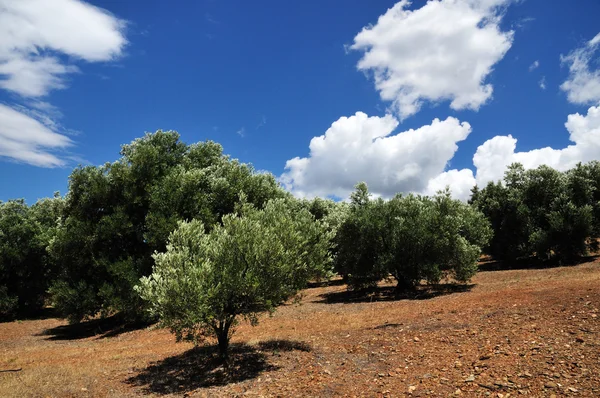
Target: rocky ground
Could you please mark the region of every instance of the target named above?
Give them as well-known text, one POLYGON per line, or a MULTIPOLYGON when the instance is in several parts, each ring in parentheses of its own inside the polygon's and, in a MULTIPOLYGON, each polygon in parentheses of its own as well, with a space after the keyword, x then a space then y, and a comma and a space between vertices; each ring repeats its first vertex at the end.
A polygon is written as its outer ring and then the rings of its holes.
POLYGON ((111 320, 70 327, 63 320, 51 318, 0 324, 0 397, 91 396, 95 397, 164 396, 364 397, 439 396, 490 397, 501 398, 523 396, 545 397, 573 396, 600 397, 600 264, 596 259, 576 266, 541 269, 483 271, 466 287, 448 285, 431 290, 424 290, 414 297, 396 298, 390 286, 384 285, 374 294, 367 296, 350 295, 339 281, 305 290, 301 303, 283 306, 271 317, 265 316, 257 328, 241 323, 234 337, 231 364, 226 368, 216 359, 213 347, 193 349, 189 344, 177 344, 168 332, 150 327, 130 331, 111 320))

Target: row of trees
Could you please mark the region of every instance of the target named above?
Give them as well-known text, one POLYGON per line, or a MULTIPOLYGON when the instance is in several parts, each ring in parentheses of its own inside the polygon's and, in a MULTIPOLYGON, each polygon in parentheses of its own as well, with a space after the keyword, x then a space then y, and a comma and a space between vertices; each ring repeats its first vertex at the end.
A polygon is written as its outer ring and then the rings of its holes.
POLYGON ((521 164, 514 164, 509 167, 502 182, 491 182, 483 189, 474 188, 470 203, 484 214, 491 224, 494 234, 487 251, 496 258, 508 262, 535 256, 543 260, 556 260, 561 263, 569 263, 580 257, 598 249, 598 239, 600 235, 600 162, 593 162, 579 165, 565 172, 560 172, 547 166, 541 166, 535 169, 525 170, 521 164))
POLYGON ((122 312, 130 318, 140 319, 145 315, 145 304, 133 289, 141 277, 151 274, 153 263, 152 253, 165 251, 168 237, 180 220, 199 220, 207 231, 220 222, 224 215, 232 213, 241 193, 245 193, 247 202, 261 208, 271 199, 286 197, 271 174, 256 174, 251 167, 223 155, 221 146, 211 141, 192 145, 184 144, 176 132, 159 132, 138 139, 122 147, 120 160, 100 167, 90 166, 75 169, 71 175, 69 189, 55 239, 50 243, 49 250, 60 264, 60 271, 57 279, 50 289, 54 305, 73 322, 102 313, 122 312))
POLYGON ((446 277, 465 283, 477 272, 477 261, 484 249, 505 261, 534 255, 570 260, 596 248, 600 210, 600 163, 589 163, 564 173, 545 167, 527 171, 518 165, 510 166, 503 183, 492 183, 480 190, 475 188, 469 205, 452 199, 448 190, 434 196, 398 195, 389 200, 371 198, 365 183, 358 184, 348 203, 321 199, 299 200, 282 190, 272 175, 259 173, 223 154, 221 146, 211 141, 186 146, 175 132, 158 131, 122 147, 120 160, 97 167, 77 167, 70 176, 69 191, 64 198, 43 199, 29 208, 23 201, 0 202, 0 316, 25 315, 43 306, 47 299, 72 322, 100 315, 120 313, 133 320, 148 317, 159 320, 180 338, 198 342, 209 336, 216 337, 222 355, 226 355, 229 338, 240 318, 255 323, 260 312, 271 311, 297 293, 310 280, 338 273, 346 279, 351 289, 370 288, 386 277, 395 279, 399 291, 414 289, 420 282, 437 283, 446 277))
POLYGON ((477 262, 483 248, 487 243, 492 233, 489 224, 482 214, 473 207, 451 198, 449 190, 442 192, 433 197, 410 195, 406 196, 398 195, 387 201, 381 199, 371 200, 365 183, 357 184, 356 190, 351 196, 351 204, 347 218, 341 225, 335 238, 337 253, 335 264, 337 272, 346 277, 351 287, 358 288, 371 287, 391 275, 396 281, 398 290, 412 289, 423 280, 430 283, 438 283, 442 278, 449 277, 461 282, 467 282, 477 271, 477 262))
POLYGON ((43 307, 49 286, 49 281, 54 280, 58 272, 56 265, 47 250, 57 232, 57 221, 62 213, 65 201, 56 194, 54 198, 43 199, 30 207, 25 204, 23 200, 11 200, 0 204, 0 318, 31 315, 43 307))

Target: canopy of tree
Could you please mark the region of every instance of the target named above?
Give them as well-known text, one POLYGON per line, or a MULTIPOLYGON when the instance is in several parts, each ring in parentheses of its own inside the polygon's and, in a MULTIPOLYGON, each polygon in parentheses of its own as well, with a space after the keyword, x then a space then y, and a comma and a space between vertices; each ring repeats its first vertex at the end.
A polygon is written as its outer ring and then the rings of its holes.
POLYGON ((10 318, 16 316, 27 316, 32 314, 43 307, 49 283, 55 276, 57 270, 47 253, 46 249, 56 232, 57 221, 62 211, 64 202, 58 195, 51 199, 42 199, 29 208, 22 200, 13 200, 0 204, 0 318, 10 318))
POLYGON ((178 338, 200 342, 207 336, 216 336, 221 355, 226 357, 229 340, 239 316, 256 324, 259 312, 270 311, 304 287, 309 279, 327 275, 330 262, 329 245, 331 233, 325 223, 316 221, 308 210, 295 208, 291 200, 278 199, 268 203, 261 211, 247 205, 242 207, 239 215, 231 214, 223 217, 222 224, 216 226, 207 233, 201 221, 184 222, 171 234, 166 252, 154 254, 155 264, 152 275, 141 279, 141 283, 137 288, 143 298, 151 303, 151 312, 159 317, 163 325, 170 328, 178 338))
POLYGON ((169 233, 174 230, 179 220, 199 220, 208 231, 225 215, 232 212, 242 192, 246 195, 248 202, 260 208, 270 199, 288 196, 277 184, 272 175, 255 173, 251 167, 223 155, 221 146, 210 141, 189 146, 181 142, 177 133, 159 131, 122 146, 120 159, 100 167, 90 166, 76 168, 71 175, 65 206, 56 237, 50 245, 49 250, 56 262, 61 265, 60 273, 51 290, 55 306, 73 322, 101 313, 120 311, 137 318, 143 314, 144 304, 133 290, 140 277, 150 275, 153 263, 152 254, 156 251, 164 251, 169 233))
POLYGON ((470 202, 487 216, 495 233, 487 249, 495 258, 510 262, 520 257, 536 256, 543 260, 554 259, 566 263, 597 249, 600 230, 600 162, 591 162, 561 173, 545 165, 526 171, 521 164, 512 164, 505 174, 504 182, 490 183, 483 189, 474 189, 470 202))
POLYGON ((443 277, 451 277, 462 282, 467 281, 477 272, 477 261, 481 253, 481 248, 488 242, 491 232, 488 222, 480 212, 462 202, 451 199, 449 191, 443 192, 431 198, 412 195, 405 196, 399 195, 388 201, 382 199, 370 200, 366 184, 360 182, 351 197, 351 206, 348 217, 339 229, 336 239, 338 250, 336 261, 336 270, 347 278, 350 285, 356 288, 370 287, 391 274, 397 282, 398 289, 411 289, 422 280, 437 284, 443 277))
POLYGON ((78 167, 71 173, 67 196, 41 200, 29 207, 22 199, 0 203, 0 318, 29 315, 43 307, 50 299, 57 309, 72 321, 119 312, 131 318, 146 317, 148 307, 181 337, 197 339, 209 331, 223 343, 238 317, 254 320, 260 311, 269 311, 296 292, 310 278, 329 276, 333 268, 355 289, 373 286, 383 279, 393 277, 400 289, 411 289, 423 282, 436 283, 447 277, 464 283, 475 274, 482 248, 497 259, 507 261, 534 256, 566 263, 597 249, 600 232, 600 162, 589 162, 562 173, 545 166, 526 171, 519 163, 509 167, 502 182, 491 183, 482 189, 475 187, 469 205, 452 199, 448 190, 432 197, 400 194, 389 200, 371 199, 365 183, 358 184, 349 203, 320 199, 296 199, 284 191, 271 174, 256 173, 252 167, 227 157, 219 144, 209 141, 191 145, 181 142, 178 133, 157 131, 122 147, 120 160, 105 165, 78 167), (194 308, 180 308, 184 290, 194 308))

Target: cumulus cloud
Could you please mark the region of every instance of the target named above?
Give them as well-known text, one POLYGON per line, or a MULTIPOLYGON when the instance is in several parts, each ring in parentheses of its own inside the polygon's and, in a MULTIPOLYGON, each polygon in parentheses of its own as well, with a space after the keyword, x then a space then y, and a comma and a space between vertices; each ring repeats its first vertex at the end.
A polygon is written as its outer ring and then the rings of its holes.
POLYGON ((365 27, 354 39, 351 49, 365 52, 357 65, 359 70, 372 73, 376 88, 383 100, 392 102, 393 109, 403 119, 418 112, 424 101, 436 102, 449 100, 453 109, 477 109, 492 97, 493 86, 485 82, 494 65, 503 58, 512 45, 513 31, 501 31, 499 24, 502 18, 502 8, 511 0, 431 0, 419 9, 409 11, 410 1, 402 0, 380 17, 375 25, 365 27))
POLYGON ((433 195, 447 187, 451 189, 452 196, 457 199, 467 201, 471 194, 471 189, 476 185, 476 181, 472 171, 473 170, 467 169, 458 170, 455 169, 446 171, 431 179, 428 183, 427 189, 423 192, 427 195, 433 195))
POLYGON ((64 150, 73 144, 69 138, 54 131, 55 124, 36 119, 35 114, 30 113, 25 109, 16 109, 0 103, 0 157, 8 158, 14 161, 22 162, 37 166, 48 167, 64 166, 65 162, 54 153, 57 151, 64 150))
MULTIPOLYGON (((516 152, 517 139, 510 135, 504 136, 496 136, 479 146, 473 158, 473 163, 476 169, 476 183, 480 186, 485 186, 488 182, 501 180, 508 165, 517 162, 522 164, 527 169, 535 168, 541 165, 546 165, 562 171, 575 167, 577 163, 600 159, 600 107, 590 107, 586 115, 582 115, 578 113, 569 115, 565 126, 570 135, 570 140, 573 144, 561 149, 546 147, 523 152, 516 152)), ((452 170, 447 173, 452 173, 455 179, 447 178, 451 186, 460 191, 463 185, 469 184, 473 181, 466 170, 461 170, 462 175, 457 175, 458 170, 452 170)))
POLYGON ((75 63, 82 61, 90 62, 111 61, 121 56, 127 41, 124 35, 125 22, 104 10, 79 0, 0 0, 0 88, 18 94, 27 106, 14 106, 0 105, 0 156, 38 166, 49 167, 61 166, 66 163, 55 154, 57 149, 64 149, 72 145, 72 141, 65 135, 56 120, 61 113, 48 102, 30 99, 46 96, 52 89, 62 89, 66 87, 65 75, 79 71, 75 63))
POLYGON ((417 129, 392 134, 400 122, 392 116, 370 117, 360 111, 353 116, 340 118, 322 136, 313 138, 310 144, 310 153, 309 157, 288 160, 285 171, 279 179, 289 191, 300 197, 327 196, 348 197, 357 181, 365 181, 376 196, 390 197, 399 192, 413 192, 431 195, 449 186, 455 199, 467 200, 474 185, 485 186, 488 182, 501 180, 508 165, 517 162, 523 164, 526 170, 546 165, 562 171, 575 167, 577 163, 600 159, 600 106, 589 108, 586 115, 577 113, 569 115, 565 124, 572 145, 558 149, 547 147, 521 152, 516 151, 517 139, 510 135, 493 137, 478 147, 473 157, 475 175, 471 169, 458 169, 445 170, 457 149, 457 143, 467 138, 471 131, 470 125, 451 117, 443 121, 436 119, 430 124, 417 129))
MULTIPOLYGON (((457 142, 465 140, 471 131, 469 124, 450 117, 445 120, 434 119, 431 124, 401 132, 394 133, 400 122, 392 115, 370 117, 364 113, 357 112, 354 116, 340 118, 321 136, 313 138, 310 143, 310 155, 303 158, 298 157, 288 160, 280 180, 288 190, 300 197, 328 196, 347 197, 358 181, 366 181, 371 191, 378 196, 390 197, 399 192, 425 192, 429 187, 429 181, 439 176, 443 171, 457 149, 457 142)), ((450 178, 439 177, 433 184, 439 185, 450 178)))
POLYGON ((591 69, 590 66, 596 58, 597 52, 600 46, 600 33, 582 47, 574 50, 565 56, 561 56, 562 63, 568 65, 569 69, 569 75, 566 81, 559 87, 567 93, 568 101, 575 104, 597 104, 600 100, 600 69, 591 69))

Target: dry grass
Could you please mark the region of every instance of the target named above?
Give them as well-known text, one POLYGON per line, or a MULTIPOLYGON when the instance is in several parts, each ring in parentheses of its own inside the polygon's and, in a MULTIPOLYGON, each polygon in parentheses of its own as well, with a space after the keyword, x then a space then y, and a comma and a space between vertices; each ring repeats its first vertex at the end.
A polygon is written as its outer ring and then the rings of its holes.
POLYGON ((301 303, 283 306, 271 317, 265 317, 257 327, 242 324, 235 334, 231 365, 224 367, 216 359, 211 347, 194 349, 188 344, 177 344, 167 331, 148 328, 130 331, 114 329, 115 325, 96 324, 74 331, 57 319, 35 320, 0 324, 0 370, 18 369, 22 371, 0 373, 0 397, 122 397, 148 395, 157 396, 405 396, 517 396, 600 396, 600 329, 598 322, 600 303, 600 263, 589 262, 574 267, 480 272, 467 289, 448 288, 422 292, 416 297, 398 299, 384 286, 369 297, 348 295, 341 284, 307 289, 301 303))

